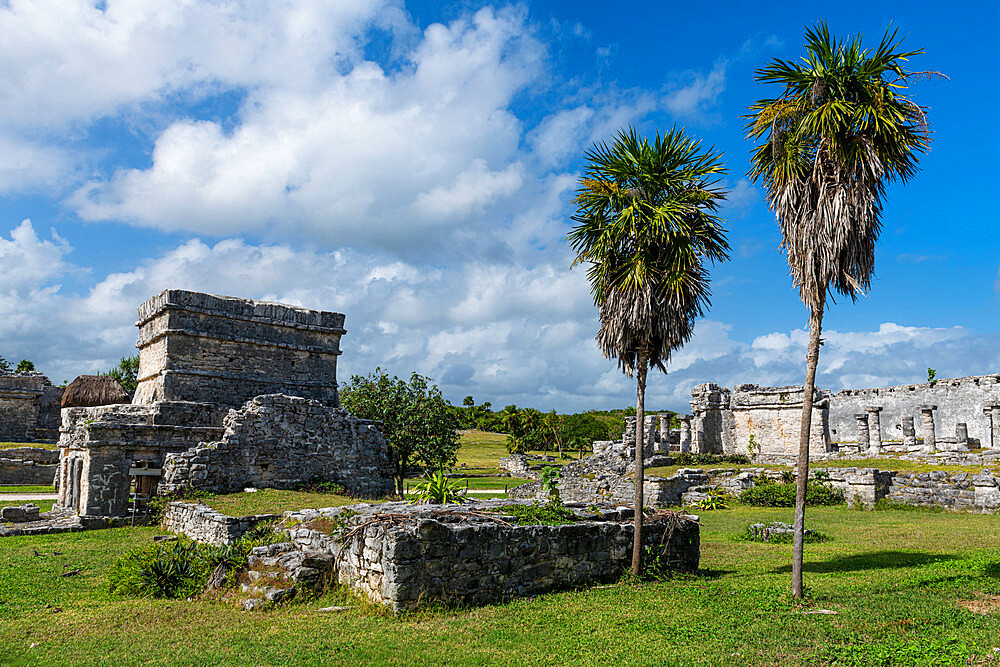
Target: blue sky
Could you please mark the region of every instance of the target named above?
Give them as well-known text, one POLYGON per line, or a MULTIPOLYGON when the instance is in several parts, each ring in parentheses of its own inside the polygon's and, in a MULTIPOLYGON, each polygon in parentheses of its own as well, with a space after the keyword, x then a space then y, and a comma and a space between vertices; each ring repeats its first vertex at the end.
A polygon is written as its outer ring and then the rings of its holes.
POLYGON ((740 117, 749 103, 771 93, 753 81, 753 71, 772 57, 799 58, 804 26, 824 18, 836 34, 862 33, 874 42, 890 24, 925 52, 911 67, 944 72, 950 79, 918 82, 911 94, 929 108, 935 142, 913 182, 889 188, 872 292, 855 304, 840 302, 828 312, 818 382, 829 389, 921 381, 931 365, 943 378, 1000 371, 1000 244, 995 240, 994 155, 1000 148, 992 111, 997 57, 988 47, 998 18, 991 4, 879 6, 727 3, 703 5, 555 2, 504 4, 368 1, 331 3, 28 3, 0 4, 0 355, 32 359, 56 381, 104 368, 133 349, 135 305, 164 288, 177 287, 276 300, 347 313, 341 377, 382 366, 398 374, 419 371, 435 379, 449 396, 565 410, 626 405, 635 391, 595 347, 596 319, 582 271, 567 271, 570 202, 586 148, 631 123, 646 134, 678 125, 724 152, 732 195, 725 211, 734 257, 713 271, 713 307, 665 375, 651 377, 650 404, 683 410, 691 385, 700 382, 782 384, 802 381, 806 314, 790 285, 773 216, 746 175, 748 149, 740 117))

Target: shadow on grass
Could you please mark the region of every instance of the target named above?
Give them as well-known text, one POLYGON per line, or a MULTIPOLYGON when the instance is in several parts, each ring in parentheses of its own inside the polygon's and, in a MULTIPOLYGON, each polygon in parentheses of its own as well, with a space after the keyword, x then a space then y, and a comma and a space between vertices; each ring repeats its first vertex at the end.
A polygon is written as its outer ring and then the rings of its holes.
MULTIPOLYGON (((806 561, 803 565, 803 571, 818 573, 843 572, 912 567, 925 565, 936 562, 958 560, 957 556, 945 554, 886 550, 845 556, 819 562, 806 561)), ((792 570, 790 564, 776 568, 771 572, 778 573, 788 573, 792 570)))

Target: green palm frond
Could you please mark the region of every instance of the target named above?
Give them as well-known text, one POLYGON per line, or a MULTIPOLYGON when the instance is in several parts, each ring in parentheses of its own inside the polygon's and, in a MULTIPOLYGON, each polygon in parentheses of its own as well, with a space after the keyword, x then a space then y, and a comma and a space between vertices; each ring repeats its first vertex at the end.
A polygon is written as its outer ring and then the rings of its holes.
POLYGON ((702 149, 701 143, 675 128, 650 140, 641 138, 632 127, 621 131, 611 145, 599 143, 586 153, 587 164, 574 201, 578 208, 573 227, 567 238, 576 255, 574 263, 585 263, 593 297, 602 322, 597 338, 606 357, 615 358, 629 376, 634 371, 638 350, 647 353, 650 365, 664 369, 670 353, 692 337, 694 320, 709 306, 709 279, 704 263, 727 260, 729 247, 718 211, 725 194, 717 179, 724 173, 719 152, 702 149))
POLYGON ((751 153, 750 178, 766 187, 768 204, 778 218, 793 280, 803 301, 810 307, 822 303, 832 289, 853 299, 868 289, 874 269, 874 243, 881 229, 882 203, 887 183, 909 180, 916 172, 919 156, 929 149, 930 138, 925 109, 904 95, 908 80, 928 73, 907 72, 905 62, 923 51, 903 49, 897 30, 887 31, 874 49, 864 47, 861 36, 839 41, 824 22, 805 31, 806 55, 798 62, 775 59, 757 71, 756 81, 780 85, 780 95, 750 105, 745 134, 756 144, 751 153))

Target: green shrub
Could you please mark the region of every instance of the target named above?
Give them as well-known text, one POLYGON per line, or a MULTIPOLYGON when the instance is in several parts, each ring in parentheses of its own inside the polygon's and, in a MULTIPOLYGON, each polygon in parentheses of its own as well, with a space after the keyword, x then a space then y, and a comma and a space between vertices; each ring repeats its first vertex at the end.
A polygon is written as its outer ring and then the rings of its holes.
POLYGON ((560 475, 560 469, 555 466, 547 466, 542 469, 540 482, 541 488, 548 494, 549 503, 555 506, 561 506, 562 502, 558 486, 560 475))
POLYGON ((332 480, 326 480, 320 477, 313 477, 308 481, 298 482, 293 487, 293 491, 311 493, 345 495, 346 491, 344 486, 332 480))
MULTIPOLYGON (((752 542, 778 544, 792 543, 794 539, 793 533, 789 531, 793 528, 790 524, 779 522, 772 522, 767 524, 761 523, 750 524, 734 539, 741 542, 752 542)), ((819 543, 826 542, 831 539, 826 535, 817 531, 805 529, 802 540, 806 543, 819 543)))
MULTIPOLYGON (((756 485, 740 493, 739 498, 740 502, 747 505, 767 507, 794 507, 796 495, 796 482, 775 483, 769 480, 763 482, 758 478, 756 485)), ((839 505, 845 502, 844 492, 831 486, 811 480, 807 484, 806 504, 811 506, 832 505, 839 505)))
POLYGON ((461 491, 463 490, 459 482, 453 482, 447 478, 444 469, 440 469, 425 481, 418 484, 413 488, 417 498, 412 502, 426 502, 444 504, 462 502, 461 491))
POLYGON ((187 540, 133 549, 113 563, 107 577, 109 592, 122 597, 181 598, 197 595, 204 590, 209 577, 219 566, 224 566, 230 586, 235 583, 234 574, 246 568, 250 551, 256 547, 285 540, 288 536, 273 531, 273 523, 257 525, 235 543, 219 546, 200 544, 187 540))

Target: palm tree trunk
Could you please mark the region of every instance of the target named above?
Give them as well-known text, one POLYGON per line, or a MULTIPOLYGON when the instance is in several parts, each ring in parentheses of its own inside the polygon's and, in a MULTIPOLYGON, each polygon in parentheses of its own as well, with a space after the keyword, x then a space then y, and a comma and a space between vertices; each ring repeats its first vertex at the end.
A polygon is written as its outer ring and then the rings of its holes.
POLYGON ((631 570, 633 575, 640 576, 642 568, 643 493, 644 477, 644 446, 645 442, 644 415, 644 397, 646 385, 648 355, 644 349, 637 354, 636 378, 637 377, 636 429, 635 440, 636 450, 635 454, 634 493, 634 529, 632 563, 631 570))
POLYGON ((805 510, 809 465, 809 446, 816 371, 818 363, 824 304, 825 299, 821 299, 817 306, 810 311, 810 336, 806 362, 806 375, 804 387, 799 449, 797 465, 797 483, 794 528, 792 575, 792 589, 793 597, 799 599, 803 598, 803 549, 805 510))

